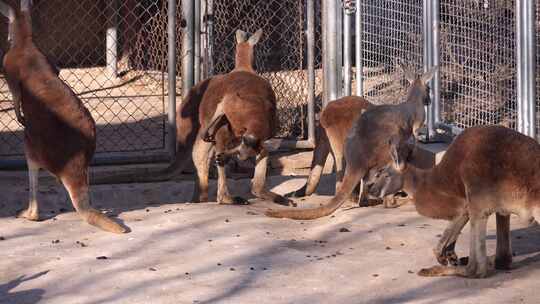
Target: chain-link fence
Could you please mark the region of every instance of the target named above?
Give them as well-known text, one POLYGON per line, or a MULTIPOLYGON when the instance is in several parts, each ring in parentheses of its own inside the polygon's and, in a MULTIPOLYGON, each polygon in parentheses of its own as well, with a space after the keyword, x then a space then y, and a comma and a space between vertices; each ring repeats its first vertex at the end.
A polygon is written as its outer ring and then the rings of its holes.
MULTIPOLYGON (((301 0, 214 0, 214 15, 213 48, 214 74, 230 72, 234 66, 235 33, 238 28, 253 34, 259 28, 263 28, 263 37, 256 48, 255 61, 256 70, 259 74, 270 82, 276 94, 278 102, 278 115, 280 126, 277 136, 283 138, 301 139, 307 136, 307 118, 308 79, 307 70, 306 11, 306 2, 301 0)), ((317 47, 315 67, 320 70, 321 66, 320 44, 320 2, 316 0, 316 32, 319 33, 315 39, 317 47)), ((318 85, 316 94, 323 90, 318 85)), ((320 71, 318 79, 320 84, 320 71)))
MULTIPOLYGON (((32 13, 35 42, 49 60, 60 68, 60 76, 74 91, 90 111, 96 122, 97 132, 97 152, 102 155, 114 152, 130 152, 136 154, 165 150, 166 127, 166 106, 164 101, 166 93, 167 41, 167 2, 154 0, 98 1, 88 0, 74 1, 52 0, 34 1, 32 13)), ((0 79, 1 100, 0 107, 0 156, 16 156, 23 154, 22 139, 22 129, 16 121, 12 108, 11 97, 4 79, 0 79)), ((7 50, 7 23, 1 27, 0 40, 3 51, 7 50)), ((181 17, 179 4, 177 14, 181 17)))
POLYGON ((499 124, 516 129, 516 98, 515 79, 516 75, 515 38, 515 1, 479 1, 457 0, 442 0, 440 8, 440 45, 441 77, 441 120, 445 123, 464 128, 476 125, 499 124))
POLYGON ((416 69, 420 72, 423 65, 423 37, 422 33, 423 19, 422 0, 411 0, 407 1, 397 0, 386 1, 368 0, 356 0, 360 2, 361 33, 360 42, 363 79, 363 93, 372 102, 376 104, 390 103, 394 104, 401 102, 401 97, 405 96, 406 83, 403 78, 403 73, 395 64, 400 61, 416 69))

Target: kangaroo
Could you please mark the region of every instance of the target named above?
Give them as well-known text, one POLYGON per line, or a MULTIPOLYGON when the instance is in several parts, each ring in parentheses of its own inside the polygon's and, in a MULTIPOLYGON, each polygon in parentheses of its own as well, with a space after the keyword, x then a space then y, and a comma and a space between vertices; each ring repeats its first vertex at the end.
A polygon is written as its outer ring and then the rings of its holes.
POLYGON ((430 170, 420 170, 407 162, 406 151, 399 148, 400 142, 390 142, 392 163, 375 176, 374 183, 370 190, 375 195, 384 196, 403 189, 410 194, 418 212, 424 216, 451 221, 434 251, 440 265, 422 270, 418 274, 425 276, 442 276, 453 275, 480 278, 487 276, 493 266, 497 269, 508 269, 512 261, 512 253, 510 241, 510 214, 516 214, 525 219, 540 216, 540 145, 533 139, 508 128, 497 126, 482 126, 469 128, 461 133, 450 146, 439 164, 430 170), (471 226, 470 254, 466 265, 446 265, 449 256, 455 258, 455 254, 449 255, 447 251, 452 251, 459 234, 470 218, 471 226), (487 259, 485 242, 487 218, 496 211, 497 243, 494 265, 487 259))
POLYGON ((88 223, 106 231, 123 234, 127 230, 103 214, 92 208, 90 202, 88 178, 88 167, 94 153, 96 143, 95 132, 95 123, 89 112, 68 85, 58 78, 58 71, 33 43, 30 8, 32 0, 21 0, 20 10, 15 10, 0 0, 0 12, 9 19, 9 33, 11 44, 9 51, 5 54, 3 62, 8 85, 13 97, 15 112, 18 120, 24 127, 24 144, 29 173, 29 207, 17 215, 33 221, 40 220, 37 198, 39 169, 44 169, 56 176, 68 191, 73 205, 80 216, 88 223))
POLYGON ((236 38, 235 68, 228 74, 214 76, 204 80, 191 88, 187 96, 177 109, 177 154, 172 164, 162 171, 155 173, 145 170, 135 174, 120 175, 93 179, 95 183, 110 183, 166 180, 181 172, 191 160, 195 165, 197 177, 192 202, 208 202, 208 175, 211 156, 214 151, 218 173, 218 190, 217 201, 222 204, 238 204, 248 202, 243 198, 230 196, 226 185, 225 164, 231 157, 236 156, 243 160, 256 156, 256 166, 252 184, 252 194, 259 198, 270 200, 282 204, 289 204, 289 200, 265 189, 269 142, 276 130, 276 97, 270 84, 256 73, 253 67, 254 57, 254 47, 263 35, 260 29, 248 39, 245 31, 237 30, 236 38))
POLYGON ((307 209, 297 209, 267 210, 266 215, 272 217, 307 220, 329 215, 339 208, 350 195, 356 185, 361 182, 359 194, 363 193, 364 182, 371 170, 383 167, 391 161, 388 149, 387 140, 392 137, 396 136, 404 140, 408 139, 412 134, 418 139, 418 130, 423 124, 425 117, 424 106, 430 103, 429 89, 427 83, 433 76, 437 67, 434 67, 424 74, 419 76, 412 72, 408 68, 402 67, 406 78, 410 83, 405 102, 397 105, 382 105, 369 107, 354 123, 347 136, 345 143, 345 158, 346 166, 343 180, 336 194, 329 204, 317 208, 307 209))
POLYGON ((360 115, 364 111, 373 105, 364 98, 356 96, 347 96, 331 102, 321 111, 320 118, 320 125, 317 129, 317 133, 316 144, 311 165, 311 169, 306 183, 301 188, 286 195, 286 196, 297 197, 309 196, 314 193, 319 183, 327 157, 331 152, 333 156, 336 170, 336 190, 340 186, 343 176, 343 151, 346 137, 354 122, 360 115))

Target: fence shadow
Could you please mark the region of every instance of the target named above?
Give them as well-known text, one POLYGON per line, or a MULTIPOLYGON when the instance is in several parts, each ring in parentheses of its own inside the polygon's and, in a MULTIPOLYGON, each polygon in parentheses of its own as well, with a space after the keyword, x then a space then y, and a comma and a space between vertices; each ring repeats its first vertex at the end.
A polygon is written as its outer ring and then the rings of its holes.
POLYGON ((27 281, 33 280, 45 275, 50 271, 44 271, 28 277, 23 275, 4 284, 0 284, 0 303, 26 303, 30 304, 37 303, 41 300, 45 291, 42 289, 33 289, 11 292, 10 291, 14 289, 23 283, 27 281))

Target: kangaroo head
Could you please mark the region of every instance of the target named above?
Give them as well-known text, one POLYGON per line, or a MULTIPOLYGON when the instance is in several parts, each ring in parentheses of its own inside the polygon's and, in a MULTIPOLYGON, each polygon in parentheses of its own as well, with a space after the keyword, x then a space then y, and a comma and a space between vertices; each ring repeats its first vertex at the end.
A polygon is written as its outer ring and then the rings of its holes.
POLYGON ((32 29, 30 11, 32 4, 32 0, 21 0, 20 5, 20 10, 14 10, 13 8, 3 1, 0 1, 0 13, 6 17, 9 21, 8 36, 8 40, 12 46, 18 42, 28 38, 32 38, 32 29))
POLYGON ((254 66, 254 47, 260 39, 262 35, 262 29, 258 29, 251 37, 247 38, 247 33, 241 30, 237 30, 236 35, 236 41, 235 66, 235 70, 243 70, 254 71, 253 64, 254 66))
POLYGON ((409 145, 398 137, 392 137, 388 142, 391 160, 391 163, 380 169, 370 171, 366 182, 369 186, 369 193, 374 196, 380 197, 384 197, 388 195, 392 195, 403 189, 404 181, 404 173, 407 169, 407 163, 413 152, 409 145))
POLYGON ((431 104, 429 86, 429 82, 434 76, 438 70, 438 66, 434 66, 424 73, 419 75, 417 74, 409 68, 401 64, 399 65, 403 71, 405 77, 409 83, 407 98, 407 102, 413 102, 418 104, 427 105, 431 104))

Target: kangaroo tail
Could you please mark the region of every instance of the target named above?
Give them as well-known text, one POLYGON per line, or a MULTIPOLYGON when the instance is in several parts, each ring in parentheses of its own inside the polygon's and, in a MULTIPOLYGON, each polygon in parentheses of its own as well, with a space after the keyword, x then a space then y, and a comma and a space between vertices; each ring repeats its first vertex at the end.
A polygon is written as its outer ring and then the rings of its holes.
POLYGON ((264 214, 270 217, 281 218, 287 218, 299 220, 306 220, 315 219, 332 214, 336 210, 345 202, 352 192, 355 186, 361 181, 363 174, 357 170, 359 172, 350 172, 354 170, 347 167, 342 185, 338 190, 334 198, 326 205, 320 207, 307 209, 291 209, 269 210, 264 214))

